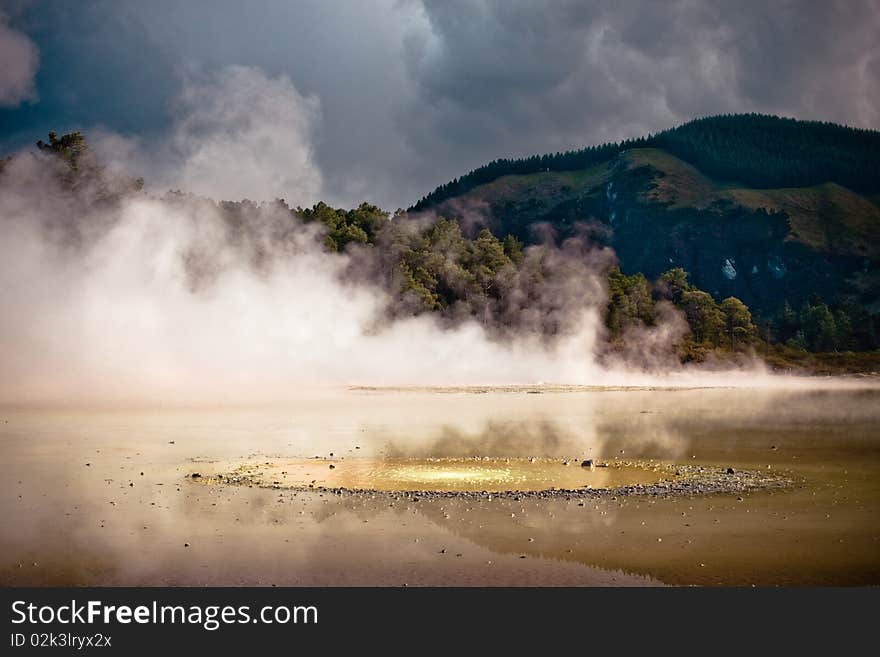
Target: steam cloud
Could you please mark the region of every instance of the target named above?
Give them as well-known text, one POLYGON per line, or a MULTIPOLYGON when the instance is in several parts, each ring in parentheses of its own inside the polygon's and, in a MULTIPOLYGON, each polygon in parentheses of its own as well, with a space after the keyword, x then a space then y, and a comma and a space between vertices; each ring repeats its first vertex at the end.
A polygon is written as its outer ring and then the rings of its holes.
POLYGON ((294 395, 297 386, 331 384, 443 384, 532 382, 539 380, 594 382, 598 373, 591 356, 598 318, 592 309, 580 309, 576 328, 550 348, 533 335, 517 336, 503 342, 490 340, 483 328, 470 320, 442 325, 432 317, 402 318, 376 329, 388 302, 387 294, 369 282, 353 281, 349 256, 323 253, 316 229, 301 224, 286 211, 253 207, 237 232, 211 202, 184 196, 161 199, 140 195, 103 209, 82 199, 89 190, 64 191, 42 161, 20 156, 9 164, 0 182, 0 210, 5 238, 0 247, 1 363, 0 397, 5 401, 75 400, 265 400, 294 395))
MULTIPOLYGON (((596 360, 597 345, 603 333, 604 271, 614 254, 575 239, 558 248, 547 245, 527 248, 523 267, 496 282, 505 289, 495 306, 454 308, 441 315, 413 315, 406 301, 388 295, 386 251, 364 247, 339 254, 324 251, 320 227, 301 223, 280 201, 227 205, 187 194, 114 193, 125 183, 112 169, 155 172, 161 182, 216 198, 231 197, 313 199, 321 187, 321 174, 311 163, 311 134, 320 117, 318 100, 301 96, 285 77, 270 78, 255 69, 235 67, 189 85, 180 100, 175 138, 151 149, 118 135, 102 134, 98 151, 112 173, 62 185, 64 163, 23 152, 7 164, 0 178, 0 365, 0 402, 87 401, 239 402, 290 399, 303 386, 521 384, 545 382, 596 385, 641 385, 657 383, 656 373, 674 371, 669 347, 687 328, 677 310, 661 307, 658 326, 628 337, 633 349, 613 362, 596 360)), ((420 226, 416 219, 399 219, 409 231, 420 226)))
POLYGON ((37 97, 34 82, 39 63, 39 52, 35 44, 23 33, 13 29, 7 24, 7 19, 4 13, 0 10, 0 62, 4 62, 0 68, 0 107, 14 107, 25 101, 34 101, 37 97))
POLYGON ((211 75, 190 75, 174 102, 176 114, 171 136, 167 140, 151 143, 99 129, 90 132, 90 138, 101 162, 115 170, 143 176, 152 190, 178 189, 216 199, 272 200, 278 198, 292 199, 301 204, 310 204, 322 199, 322 173, 313 161, 313 139, 322 116, 318 97, 301 95, 286 76, 272 77, 253 67, 229 66, 211 75))

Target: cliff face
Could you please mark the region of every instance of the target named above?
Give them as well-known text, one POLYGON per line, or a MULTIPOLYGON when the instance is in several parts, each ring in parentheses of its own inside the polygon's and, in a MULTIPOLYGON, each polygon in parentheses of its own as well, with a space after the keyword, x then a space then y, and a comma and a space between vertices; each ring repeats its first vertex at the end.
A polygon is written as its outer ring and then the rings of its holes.
POLYGON ((714 180, 662 149, 631 149, 586 170, 505 176, 440 203, 434 210, 446 216, 458 217, 466 231, 487 224, 499 237, 511 233, 530 244, 552 236, 558 240, 584 232, 594 240, 614 246, 624 272, 641 272, 652 279, 672 267, 683 267, 697 286, 713 293, 718 299, 735 295, 761 314, 774 314, 787 301, 795 307, 815 293, 827 301, 848 300, 880 312, 880 209, 874 200, 833 183, 801 188, 755 189, 714 180))

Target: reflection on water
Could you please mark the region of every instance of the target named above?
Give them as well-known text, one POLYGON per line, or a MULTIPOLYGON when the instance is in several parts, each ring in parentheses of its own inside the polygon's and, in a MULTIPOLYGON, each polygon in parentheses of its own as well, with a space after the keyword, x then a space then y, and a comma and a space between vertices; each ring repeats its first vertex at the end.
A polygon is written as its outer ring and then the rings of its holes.
MULTIPOLYGON (((55 409, 2 409, 0 417, 0 584, 629 584, 663 583, 708 584, 880 584, 880 392, 870 389, 785 392, 762 390, 621 391, 526 395, 514 393, 454 394, 358 392, 309 394, 283 408, 111 410, 55 409), (805 483, 795 490, 679 499, 527 500, 388 500, 230 486, 201 486, 185 479, 194 470, 253 458, 307 460, 316 457, 346 464, 376 460, 400 465, 395 481, 431 475, 406 471, 407 459, 472 459, 553 459, 570 474, 580 467, 561 465, 561 459, 656 459, 788 472, 805 483)), ((447 468, 443 480, 474 474, 447 468)))
POLYGON ((576 461, 523 458, 439 458, 423 459, 363 458, 331 459, 257 459, 241 464, 214 464, 207 477, 200 472, 194 474, 203 483, 218 485, 234 483, 280 488, 321 488, 384 492, 420 491, 431 492, 480 492, 547 491, 553 489, 569 491, 582 488, 607 489, 633 485, 654 483, 663 479, 663 473, 643 467, 602 463, 597 466, 582 467, 576 461))

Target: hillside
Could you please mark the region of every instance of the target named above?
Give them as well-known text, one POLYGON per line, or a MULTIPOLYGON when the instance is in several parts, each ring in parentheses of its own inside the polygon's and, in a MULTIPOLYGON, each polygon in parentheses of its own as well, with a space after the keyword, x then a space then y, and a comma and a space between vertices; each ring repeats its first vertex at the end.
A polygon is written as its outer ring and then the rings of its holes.
POLYGON ((778 313, 786 303, 796 306, 816 295, 831 303, 850 302, 880 312, 880 208, 877 203, 880 180, 880 133, 831 125, 748 115, 705 119, 628 144, 605 146, 560 156, 543 156, 499 166, 497 162, 440 188, 414 207, 464 219, 463 226, 485 223, 496 235, 512 234, 527 243, 545 239, 546 231, 537 226, 550 225, 559 240, 577 233, 589 224, 591 237, 614 247, 625 272, 642 272, 651 279, 674 266, 686 269, 696 285, 720 299, 733 294, 766 317, 778 313), (509 168, 524 172, 492 177, 488 174, 509 168), (563 168, 579 158, 586 164, 578 169, 563 168), (535 162, 548 165, 529 173, 535 162), (447 196, 452 187, 463 191, 447 196), (490 178, 471 185, 476 178, 490 178))
POLYGON ((830 181, 870 195, 880 195, 880 131, 853 128, 825 122, 807 121, 756 114, 737 114, 701 118, 653 135, 571 151, 540 155, 519 159, 498 159, 438 187, 409 208, 417 211, 436 206, 446 200, 466 193, 478 186, 496 180, 502 176, 580 170, 605 162, 625 151, 636 148, 660 148, 698 167, 705 173, 719 179, 740 181, 744 187, 766 188, 810 186, 830 181))

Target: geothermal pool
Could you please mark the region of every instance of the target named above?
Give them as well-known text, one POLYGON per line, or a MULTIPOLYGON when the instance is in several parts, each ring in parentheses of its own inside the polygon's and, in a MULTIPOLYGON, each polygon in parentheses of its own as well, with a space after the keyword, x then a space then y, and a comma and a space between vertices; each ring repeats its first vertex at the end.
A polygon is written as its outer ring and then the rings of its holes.
POLYGON ((653 459, 634 462, 615 458, 606 461, 548 458, 473 457, 469 458, 337 458, 331 453, 329 458, 297 459, 276 459, 252 458, 242 463, 211 463, 208 470, 191 472, 186 480, 216 486, 241 486, 374 497, 383 494, 399 500, 404 493, 411 498, 463 498, 491 500, 492 496, 578 499, 615 496, 687 496, 791 488, 797 482, 780 473, 659 462, 653 459))
POLYGON ((843 389, 594 389, 328 390, 299 394, 287 404, 260 408, 0 408, 0 585, 529 585, 792 584, 877 585, 880 578, 880 389, 869 384, 843 389), (724 481, 755 482, 753 486, 681 488, 681 482, 724 481), (589 458, 597 468, 580 467, 589 458))
POLYGON ((308 459, 250 459, 243 463, 211 464, 211 468, 192 472, 188 478, 212 485, 242 485, 305 491, 310 489, 329 490, 340 493, 443 493, 449 496, 479 493, 555 492, 608 491, 627 486, 653 484, 675 476, 674 472, 652 467, 649 463, 636 465, 602 462, 589 467, 581 466, 582 461, 561 459, 471 457, 467 458, 339 458, 329 457, 308 459))

